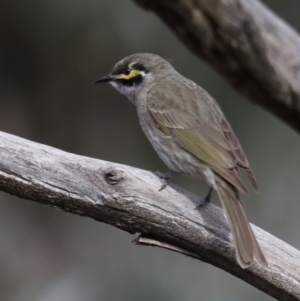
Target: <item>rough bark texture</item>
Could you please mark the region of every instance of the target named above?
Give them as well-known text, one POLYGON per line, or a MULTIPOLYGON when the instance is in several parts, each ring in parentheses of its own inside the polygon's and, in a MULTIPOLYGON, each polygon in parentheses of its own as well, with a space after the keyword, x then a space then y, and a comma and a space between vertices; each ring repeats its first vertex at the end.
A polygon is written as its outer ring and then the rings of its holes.
POLYGON ((166 190, 160 191, 161 182, 154 173, 127 166, 75 155, 0 132, 0 190, 16 195, 22 198, 59 208, 65 211, 84 216, 90 217, 98 221, 107 223, 131 233, 140 233, 139 237, 135 239, 135 243, 158 246, 176 251, 214 265, 240 278, 279 300, 300 300, 300 252, 292 247, 260 229, 253 226, 256 235, 269 263, 270 268, 266 269, 256 263, 246 270, 241 269, 235 260, 235 251, 226 221, 222 209, 210 204, 199 210, 193 210, 198 202, 198 198, 174 185, 167 186, 166 190))
POLYGON ((133 0, 144 8, 154 11, 187 46, 197 55, 204 59, 218 71, 239 91, 250 98, 254 102, 262 106, 279 117, 299 132, 300 128, 300 37, 292 28, 257 0, 133 0))

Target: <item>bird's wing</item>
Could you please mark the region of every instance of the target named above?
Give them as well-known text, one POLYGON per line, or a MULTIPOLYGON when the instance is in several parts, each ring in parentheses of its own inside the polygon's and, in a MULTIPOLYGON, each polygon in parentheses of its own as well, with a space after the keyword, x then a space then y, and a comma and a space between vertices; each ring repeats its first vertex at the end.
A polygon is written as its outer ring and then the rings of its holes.
POLYGON ((237 138, 216 102, 209 94, 199 87, 195 85, 196 89, 185 89, 185 95, 174 86, 174 89, 152 89, 148 92, 147 103, 147 109, 157 123, 159 128, 165 135, 170 136, 182 147, 210 166, 213 170, 235 186, 242 192, 247 193, 247 189, 238 174, 237 167, 241 167, 245 172, 255 190, 259 190, 243 150, 237 138), (181 104, 176 103, 175 98, 182 97, 181 104), (213 107, 215 114, 210 113, 213 107))
POLYGON ((230 125, 227 121, 226 119, 223 119, 221 123, 222 130, 226 138, 236 159, 237 165, 242 169, 249 181, 252 186, 256 192, 259 192, 259 188, 257 182, 253 173, 250 167, 248 160, 242 147, 236 135, 230 125))

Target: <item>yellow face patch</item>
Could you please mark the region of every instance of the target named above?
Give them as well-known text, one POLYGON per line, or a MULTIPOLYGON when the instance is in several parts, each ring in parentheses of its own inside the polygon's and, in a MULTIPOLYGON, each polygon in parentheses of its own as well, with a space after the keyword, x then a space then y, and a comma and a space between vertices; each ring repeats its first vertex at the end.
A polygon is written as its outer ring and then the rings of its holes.
POLYGON ((120 78, 127 80, 129 80, 136 77, 140 75, 142 75, 142 71, 138 70, 131 69, 130 73, 127 75, 123 74, 119 74, 120 78))

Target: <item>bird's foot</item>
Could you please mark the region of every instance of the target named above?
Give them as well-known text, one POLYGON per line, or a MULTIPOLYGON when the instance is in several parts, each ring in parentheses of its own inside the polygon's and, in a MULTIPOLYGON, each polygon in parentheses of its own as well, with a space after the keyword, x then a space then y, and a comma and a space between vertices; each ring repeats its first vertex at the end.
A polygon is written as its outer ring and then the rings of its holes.
POLYGON ((200 198, 201 201, 200 204, 199 204, 193 209, 195 210, 200 208, 203 207, 209 203, 210 203, 212 194, 212 190, 213 190, 211 186, 208 193, 208 194, 203 197, 200 198))
POLYGON ((179 173, 177 172, 161 173, 163 172, 156 171, 155 174, 161 179, 162 183, 162 185, 160 189, 158 190, 160 191, 164 190, 168 184, 168 181, 173 177, 177 175, 179 175, 179 173))

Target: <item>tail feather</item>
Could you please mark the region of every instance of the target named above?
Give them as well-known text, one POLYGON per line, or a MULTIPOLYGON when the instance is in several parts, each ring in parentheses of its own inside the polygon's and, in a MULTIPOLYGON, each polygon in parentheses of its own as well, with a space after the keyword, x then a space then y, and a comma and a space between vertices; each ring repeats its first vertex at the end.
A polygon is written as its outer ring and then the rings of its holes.
POLYGON ((225 180, 218 178, 216 184, 217 191, 226 214, 227 219, 233 236, 234 242, 236 249, 237 260, 242 268, 247 268, 255 259, 264 266, 268 266, 267 262, 260 248, 244 212, 239 199, 239 195, 237 189, 225 180))

